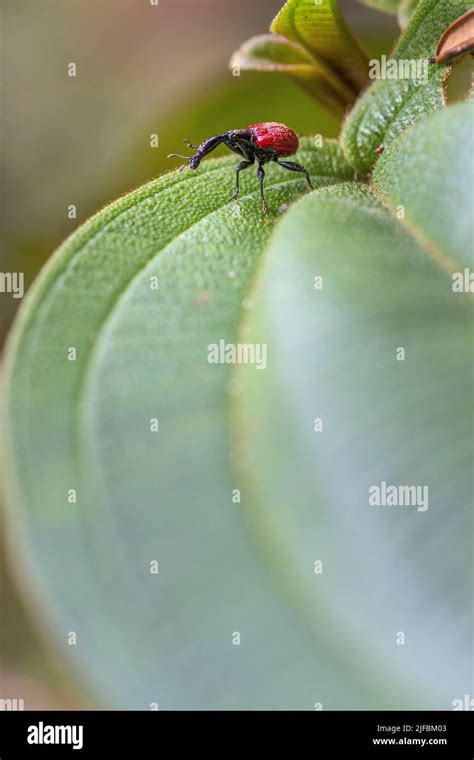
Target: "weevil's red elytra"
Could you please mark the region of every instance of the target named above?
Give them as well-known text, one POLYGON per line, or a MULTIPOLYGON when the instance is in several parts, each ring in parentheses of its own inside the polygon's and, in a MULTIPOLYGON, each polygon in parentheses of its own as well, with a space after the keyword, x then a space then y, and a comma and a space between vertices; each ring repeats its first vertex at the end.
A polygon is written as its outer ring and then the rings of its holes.
POLYGON ((474 50, 474 8, 472 8, 457 19, 448 27, 440 38, 437 45, 435 57, 430 59, 430 63, 443 63, 451 61, 461 55, 474 50))
POLYGON ((297 152, 299 145, 299 139, 295 132, 284 124, 273 122, 251 124, 248 128, 252 136, 253 143, 259 148, 265 150, 275 150, 279 156, 284 157, 290 156, 297 152))
POLYGON ((241 156, 244 160, 237 165, 236 189, 229 201, 237 200, 240 192, 239 178, 240 172, 248 168, 256 162, 258 166, 257 173, 260 185, 261 197, 265 220, 268 216, 268 207, 265 199, 264 188, 264 164, 272 161, 286 169, 304 174, 309 189, 314 189, 308 171, 301 165, 292 161, 280 160, 296 153, 299 146, 299 140, 297 134, 286 125, 276 122, 262 122, 251 125, 244 129, 231 130, 226 133, 207 138, 197 147, 185 139, 187 146, 196 151, 193 155, 188 157, 170 153, 170 157, 177 156, 186 159, 186 164, 182 166, 180 170, 188 166, 193 170, 197 169, 202 159, 222 144, 241 156))

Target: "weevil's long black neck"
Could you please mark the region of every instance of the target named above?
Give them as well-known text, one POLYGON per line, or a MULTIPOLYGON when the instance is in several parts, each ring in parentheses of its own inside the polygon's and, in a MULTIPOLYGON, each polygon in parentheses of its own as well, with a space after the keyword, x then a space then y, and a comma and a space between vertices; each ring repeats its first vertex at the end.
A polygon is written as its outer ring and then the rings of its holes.
POLYGON ((204 157, 216 149, 222 143, 226 142, 227 138, 226 133, 208 138, 199 145, 196 152, 189 161, 189 165, 191 169, 196 169, 204 157))
POLYGON ((219 145, 224 144, 231 150, 239 154, 252 161, 254 160, 254 147, 251 140, 251 134, 246 130, 234 130, 227 133, 211 137, 203 141, 198 147, 195 154, 188 160, 189 167, 194 170, 198 168, 202 159, 217 148, 219 145))

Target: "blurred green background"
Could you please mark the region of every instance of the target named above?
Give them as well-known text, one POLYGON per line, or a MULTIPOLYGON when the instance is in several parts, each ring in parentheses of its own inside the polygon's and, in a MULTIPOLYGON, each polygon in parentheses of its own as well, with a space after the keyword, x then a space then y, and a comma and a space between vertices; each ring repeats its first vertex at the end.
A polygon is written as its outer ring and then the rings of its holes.
MULTIPOLYGON (((178 164, 165 158, 169 152, 182 151, 184 136, 198 143, 206 136, 257 121, 274 120, 287 122, 299 133, 317 133, 336 138, 340 124, 296 85, 279 75, 243 73, 235 78, 227 67, 231 53, 248 37, 266 31, 283 0, 159 0, 158 7, 145 0, 6 0, 2 4, 2 138, 1 272, 24 272, 26 291, 41 267, 65 237, 97 210, 120 195, 178 164), (77 77, 68 77, 69 63, 76 63, 77 77), (150 135, 158 135, 159 147, 151 147, 150 135), (74 204, 77 218, 69 218, 67 209, 74 204)), ((30 599, 27 606, 17 591, 14 576, 14 550, 3 535, 0 574, 2 621, 0 648, 0 696, 23 698, 28 708, 80 708, 86 704, 43 641, 30 599)), ((345 17, 373 57, 389 51, 399 30, 395 19, 350 1, 341 3, 345 17)), ((2 344, 20 301, 0 293, 0 339, 2 344)))

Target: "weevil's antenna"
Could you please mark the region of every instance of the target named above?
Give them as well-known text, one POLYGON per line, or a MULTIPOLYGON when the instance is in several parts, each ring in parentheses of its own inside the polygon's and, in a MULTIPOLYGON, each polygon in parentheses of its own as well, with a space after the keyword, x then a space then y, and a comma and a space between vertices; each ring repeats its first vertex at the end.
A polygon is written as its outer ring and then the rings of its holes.
POLYGON ((181 172, 188 166, 192 156, 188 157, 180 154, 172 153, 173 154, 168 154, 168 158, 174 157, 178 157, 186 160, 186 164, 182 165, 179 169, 178 171, 181 172))
POLYGON ((197 150, 199 146, 194 145, 189 139, 185 138, 184 137, 183 141, 190 149, 197 150))

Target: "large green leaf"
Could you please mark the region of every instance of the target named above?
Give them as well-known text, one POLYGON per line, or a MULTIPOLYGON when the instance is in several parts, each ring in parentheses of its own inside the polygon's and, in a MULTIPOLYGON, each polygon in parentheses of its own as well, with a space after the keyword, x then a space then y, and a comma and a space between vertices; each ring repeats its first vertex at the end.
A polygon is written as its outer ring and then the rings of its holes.
MULTIPOLYGON (((306 625, 279 592, 271 571, 257 554, 242 517, 249 505, 232 502, 232 491, 239 486, 231 467, 229 408, 235 394, 229 365, 211 365, 207 360, 209 343, 236 338, 255 264, 280 208, 305 191, 304 179, 276 167, 268 169, 268 198, 273 210, 271 225, 263 224, 256 178, 246 173, 240 206, 225 205, 233 186, 235 158, 207 162, 196 174, 169 174, 110 205, 72 236, 48 265, 24 305, 8 350, 8 403, 10 535, 28 590, 45 617, 50 638, 103 705, 144 708, 157 701, 162 708, 308 708, 321 699, 329 706, 376 705, 377 691, 318 648, 306 625), (241 632, 241 647, 231 645, 234 631, 241 632), (159 561, 159 574, 150 574, 150 562, 159 561), (69 632, 76 632, 77 645, 68 645, 69 632), (156 417, 159 431, 150 432, 156 417)), ((300 156, 317 186, 350 178, 352 173, 335 143, 317 149, 304 140, 300 156)))
POLYGON ((470 7, 470 3, 466 0, 453 3, 449 0, 421 0, 391 57, 395 61, 413 62, 412 66, 420 65, 421 82, 412 78, 380 79, 362 96, 348 117, 343 129, 342 142, 345 153, 361 176, 369 172, 376 159, 374 151, 381 144, 387 145, 409 126, 433 111, 442 108, 445 104, 443 84, 451 69, 444 65, 428 65, 429 58, 433 56, 439 38, 449 24, 470 7))
MULTIPOLYGON (((342 662, 358 663, 368 677, 385 682, 384 703, 396 707, 450 708, 453 700, 471 691, 472 611, 472 396, 472 355, 473 319, 471 295, 453 293, 451 277, 365 186, 350 184, 326 189, 301 200, 281 224, 272 240, 253 296, 256 305, 246 324, 245 341, 267 345, 268 367, 264 373, 249 366, 241 367, 235 419, 240 444, 238 459, 246 483, 247 518, 289 596, 298 601, 322 647, 337 650, 342 662), (373 506, 369 503, 370 487, 386 485, 426 487, 415 506, 373 506), (322 573, 313 572, 317 561, 322 562, 322 573)), ((455 203, 446 205, 444 221, 454 240, 471 201, 465 187, 455 203)), ((422 178, 416 166, 410 178, 419 191, 422 178)))

